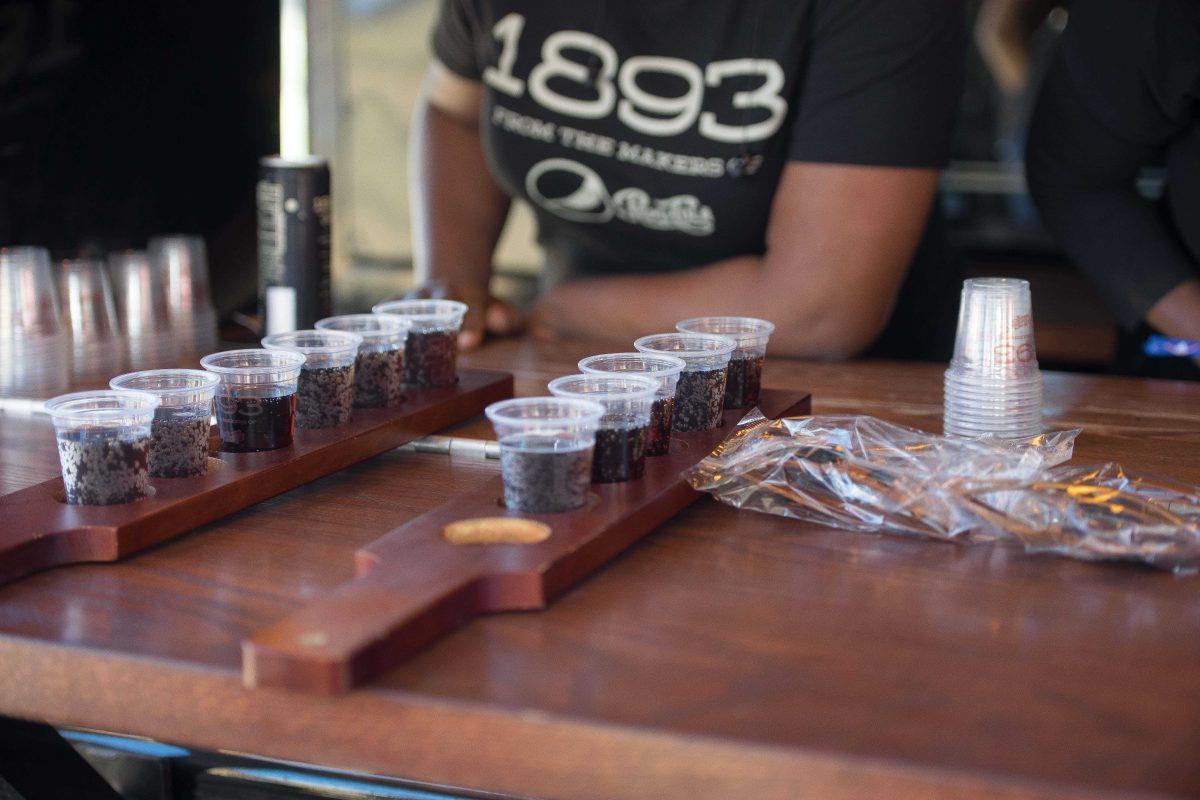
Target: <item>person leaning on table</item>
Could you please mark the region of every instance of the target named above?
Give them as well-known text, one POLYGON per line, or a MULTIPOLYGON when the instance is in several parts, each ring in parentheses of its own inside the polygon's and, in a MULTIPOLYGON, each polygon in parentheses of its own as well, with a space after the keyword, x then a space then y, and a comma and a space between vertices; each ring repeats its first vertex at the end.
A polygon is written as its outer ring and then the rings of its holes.
POLYGON ((1154 369, 1136 357, 1148 327, 1173 337, 1200 340, 1200 0, 1079 0, 1070 6, 1070 17, 1055 60, 1043 86, 1032 123, 1026 157, 1030 190, 1045 224, 1079 268, 1088 275, 1123 325, 1134 334, 1124 339, 1123 368, 1154 369), (1143 167, 1164 166, 1165 195, 1160 202, 1139 195, 1136 181, 1143 167))
POLYGON ((415 153, 418 280, 434 281, 481 312, 468 319, 461 342, 465 348, 520 327, 517 313, 487 293, 493 251, 513 196, 530 201, 546 259, 545 290, 531 314, 533 327, 552 334, 629 340, 699 314, 726 313, 759 316, 778 322, 772 352, 837 358, 861 352, 879 338, 916 352, 927 339, 935 297, 955 297, 958 287, 941 276, 936 250, 905 280, 934 199, 939 168, 946 162, 961 83, 964 29, 960 0, 599 0, 589 3, 501 0, 443 0, 433 34, 434 55, 418 113, 415 153), (904 284, 900 315, 908 328, 895 337, 881 337, 904 284))

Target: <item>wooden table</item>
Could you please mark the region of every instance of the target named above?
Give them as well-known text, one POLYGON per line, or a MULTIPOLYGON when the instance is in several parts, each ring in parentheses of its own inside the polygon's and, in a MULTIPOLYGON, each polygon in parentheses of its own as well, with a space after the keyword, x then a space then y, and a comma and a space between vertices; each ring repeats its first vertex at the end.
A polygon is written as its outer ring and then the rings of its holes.
MULTIPOLYGON (((472 623, 362 691, 335 699, 241 687, 239 641, 352 576, 352 550, 494 473, 496 463, 394 452, 257 506, 119 564, 75 567, 36 575, 0 590, 0 714, 141 735, 196 747, 225 749, 513 795, 570 798, 1200 797, 1200 581, 1135 567, 1081 563, 990 546, 967 547, 821 529, 701 501, 543 612, 502 615, 472 623)), ((1048 374, 1047 411, 1055 426, 1084 426, 1076 461, 1110 461, 1200 483, 1200 385, 1048 374)), ((811 364, 776 360, 768 364, 767 384, 812 390, 817 413, 864 413, 940 430, 941 366, 889 363, 811 364)), ((519 394, 531 394, 597 347, 512 342, 489 346, 466 362, 514 370, 519 394)), ((55 474, 49 424, 0 418, 0 491, 10 491, 55 474)), ((487 436, 487 426, 469 422, 460 432, 487 436)))

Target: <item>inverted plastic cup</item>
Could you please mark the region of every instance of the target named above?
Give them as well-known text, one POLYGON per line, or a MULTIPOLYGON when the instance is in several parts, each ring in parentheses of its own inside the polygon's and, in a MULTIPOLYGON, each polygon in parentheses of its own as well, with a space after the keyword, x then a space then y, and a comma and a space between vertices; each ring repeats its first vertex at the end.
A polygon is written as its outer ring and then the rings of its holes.
POLYGON ((296 424, 303 429, 316 429, 336 426, 348 422, 352 415, 354 392, 354 367, 362 337, 358 334, 333 330, 301 330, 272 335, 263 339, 262 343, 265 349, 298 352, 306 357, 299 379, 297 395, 298 406, 296 424))
POLYGON ((145 250, 127 250, 109 254, 108 266, 114 291, 118 315, 126 341, 127 362, 132 369, 155 367, 174 361, 182 348, 173 333, 162 273, 154 268, 145 250))
POLYGON ((550 397, 508 399, 488 406, 485 413, 495 429, 501 450, 501 464, 506 507, 513 510, 535 513, 558 513, 582 507, 586 501, 591 475, 596 432, 605 410, 601 404, 590 401, 550 397))
POLYGON ((336 316, 318 320, 314 326, 319 330, 335 330, 353 333, 362 337, 355 364, 354 406, 360 408, 394 406, 402 401, 404 350, 411 322, 395 314, 373 313, 336 316))
POLYGON ((62 391, 69 385, 71 364, 70 342, 51 271, 48 252, 42 247, 2 247, 0 251, 0 396, 22 396, 45 397, 62 391))
POLYGON ((683 333, 666 333, 641 337, 634 342, 635 349, 642 353, 674 356, 684 360, 685 366, 677 385, 673 425, 673 431, 684 432, 708 430, 721 425, 727 381, 727 370, 731 356, 737 345, 736 341, 724 335, 683 333))
POLYGON ((774 324, 766 320, 748 317, 726 316, 711 316, 688 319, 677 323, 676 328, 682 332, 723 335, 733 339, 737 344, 728 366, 728 375, 724 405, 726 409, 744 408, 757 404, 760 396, 762 367, 769 338, 775 328, 774 324))
POLYGON ((159 399, 152 394, 138 391, 98 390, 61 395, 46 402, 45 409, 50 414, 55 430, 67 503, 82 505, 106 505, 130 502, 144 498, 149 492, 149 453, 152 421, 159 399))
POLYGON ((214 395, 221 379, 214 373, 203 370, 181 369, 163 369, 128 373, 110 379, 110 388, 144 391, 160 398, 153 420, 149 465, 150 476, 164 478, 193 477, 206 474, 209 451, 209 438, 214 395))
POLYGON ((950 368, 957 373, 1008 378, 1025 376, 1037 369, 1030 288, 1027 280, 1008 278, 967 279, 963 285, 954 355, 950 368))
POLYGON ((243 349, 211 354, 201 359, 202 366, 220 377, 216 400, 216 413, 223 451, 228 452, 256 452, 286 447, 292 443, 295 424, 298 381, 306 356, 302 353, 289 350, 243 349))
POLYGON ((596 401, 604 407, 605 412, 596 435, 596 447, 593 463, 593 482, 602 483, 622 482, 643 476, 652 409, 659 382, 651 377, 631 374, 578 374, 558 378, 547 384, 551 394, 557 397, 596 401))
POLYGON ((638 374, 655 379, 659 384, 652 407, 649 439, 646 449, 646 455, 652 457, 668 454, 677 386, 680 375, 686 365, 683 360, 675 356, 640 353, 613 353, 586 357, 578 362, 579 369, 585 374, 624 373, 638 374))
POLYGON ((381 303, 372 308, 373 313, 395 314, 409 321, 411 325, 405 351, 404 383, 416 388, 434 388, 450 386, 457 382, 457 336, 468 308, 467 304, 450 300, 400 300, 381 303))

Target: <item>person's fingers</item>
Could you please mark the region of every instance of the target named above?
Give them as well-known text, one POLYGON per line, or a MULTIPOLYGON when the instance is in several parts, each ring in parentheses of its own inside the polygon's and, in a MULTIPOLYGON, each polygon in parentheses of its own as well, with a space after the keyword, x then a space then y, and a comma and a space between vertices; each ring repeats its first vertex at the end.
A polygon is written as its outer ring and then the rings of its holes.
POLYGON ((485 337, 485 301, 482 297, 477 299, 463 296, 463 300, 468 306, 458 338, 458 345, 460 349, 467 350, 473 349, 481 345, 485 337))
POLYGON ((560 338, 557 332, 550 322, 545 313, 535 307, 527 322, 528 331, 532 337, 544 341, 554 341, 560 338))
POLYGON ((485 316, 485 326, 488 333, 500 336, 510 336, 515 335, 521 331, 524 325, 523 316, 513 305, 503 299, 491 298, 485 316))

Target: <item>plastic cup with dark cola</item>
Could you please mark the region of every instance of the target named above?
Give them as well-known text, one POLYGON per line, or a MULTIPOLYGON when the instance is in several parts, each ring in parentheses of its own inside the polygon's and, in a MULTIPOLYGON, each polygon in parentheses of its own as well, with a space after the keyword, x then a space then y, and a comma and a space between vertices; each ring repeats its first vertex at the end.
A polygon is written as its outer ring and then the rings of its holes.
POLYGON ((159 399, 152 394, 135 391, 98 390, 62 395, 46 402, 45 407, 54 425, 67 503, 79 505, 108 505, 132 502, 145 498, 149 492, 149 456, 152 422, 159 399))
POLYGON ((399 315, 381 314, 355 314, 330 317, 315 322, 317 330, 335 330, 353 333, 363 338, 358 348, 354 372, 354 406, 358 408, 374 408, 398 405, 403 399, 403 371, 405 346, 411 323, 399 315))
POLYGON ((737 342, 728 364, 724 404, 724 409, 740 409, 757 405, 760 396, 762 370, 769 338, 775 327, 773 323, 758 318, 730 316, 711 316, 690 319, 679 322, 676 327, 680 332, 723 335, 737 342))
POLYGON ((215 404, 222 451, 234 453, 260 452, 287 447, 292 445, 296 421, 298 380, 306 358, 303 353, 286 350, 243 349, 211 354, 201 359, 202 367, 220 377, 215 404))
POLYGON ((584 374, 564 376, 551 381, 547 386, 553 396, 569 399, 588 400, 601 404, 605 411, 597 431, 592 476, 593 483, 616 483, 640 478, 644 474, 646 450, 649 439, 651 411, 659 383, 651 377, 632 374, 610 374, 584 374))
POLYGON ((149 458, 149 475, 158 478, 181 478, 202 476, 207 473, 213 401, 220 379, 216 374, 203 370, 181 369, 158 369, 123 374, 110 380, 110 387, 116 390, 136 390, 155 395, 160 401, 153 417, 149 458))
POLYGON ((674 356, 639 353, 614 353, 590 356, 578 362, 579 369, 586 374, 604 374, 611 373, 634 374, 654 379, 658 386, 651 409, 649 437, 646 447, 646 455, 650 457, 665 455, 669 452, 677 386, 681 374, 686 365, 683 360, 674 356))
POLYGON ((683 360, 685 365, 677 384, 674 412, 673 430, 677 432, 705 431, 721 426, 727 380, 727 369, 737 342, 728 337, 709 334, 667 333, 642 337, 635 341, 635 349, 645 354, 674 356, 683 360))
POLYGON ((404 383, 414 388, 434 388, 450 386, 457 382, 457 340, 468 306, 460 302, 448 300, 400 300, 381 303, 372 308, 373 313, 395 314, 409 321, 410 327, 406 341, 404 361, 404 383))
POLYGON ((268 336, 261 341, 265 349, 295 352, 305 355, 305 361, 298 380, 296 426, 302 429, 319 429, 333 427, 346 423, 351 419, 354 397, 355 367, 358 349, 363 340, 358 334, 332 330, 302 330, 268 336))
POLYGON ((507 400, 487 406, 486 413, 496 432, 500 445, 505 504, 508 509, 533 513, 558 513, 580 508, 586 503, 591 477, 596 434, 605 407, 596 402, 552 397, 536 397, 507 400))

